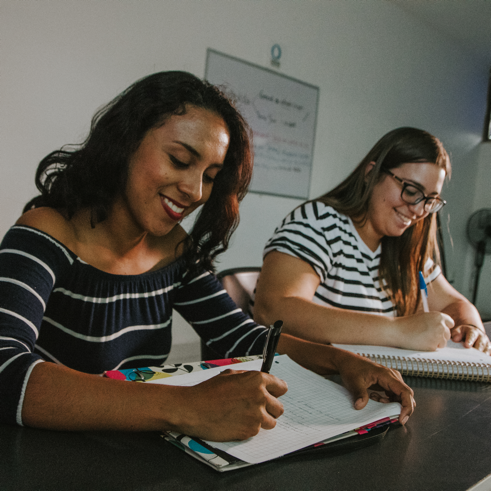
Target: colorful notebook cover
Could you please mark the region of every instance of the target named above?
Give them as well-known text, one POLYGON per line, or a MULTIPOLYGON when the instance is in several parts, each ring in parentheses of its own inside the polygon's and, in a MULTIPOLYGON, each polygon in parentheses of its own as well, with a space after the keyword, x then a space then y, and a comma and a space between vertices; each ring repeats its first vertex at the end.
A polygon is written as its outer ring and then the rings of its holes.
POLYGON ((104 376, 110 378, 120 380, 143 382, 154 381, 158 379, 180 375, 208 369, 220 366, 225 366, 250 361, 262 358, 262 355, 260 355, 214 360, 203 362, 204 361, 185 363, 181 363, 165 365, 160 367, 156 366, 130 369, 114 370, 105 372, 104 376))

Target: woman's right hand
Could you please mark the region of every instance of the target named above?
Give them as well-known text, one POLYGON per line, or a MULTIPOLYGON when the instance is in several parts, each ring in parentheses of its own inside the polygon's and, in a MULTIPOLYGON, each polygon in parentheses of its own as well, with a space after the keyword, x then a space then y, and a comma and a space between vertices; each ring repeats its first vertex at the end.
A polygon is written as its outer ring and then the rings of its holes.
POLYGON ((396 342, 396 346, 402 348, 415 350, 434 351, 438 348, 444 348, 451 336, 450 330, 454 327, 454 321, 450 316, 441 312, 434 311, 421 313, 394 319, 399 327, 396 342))
POLYGON ((189 435, 212 441, 223 441, 244 440, 257 434, 261 428, 270 429, 275 427, 277 418, 283 414, 283 405, 277 398, 286 393, 287 389, 287 383, 269 374, 256 371, 244 371, 226 370, 215 377, 192 387, 181 387, 182 403, 179 419, 175 425, 175 430, 189 435))

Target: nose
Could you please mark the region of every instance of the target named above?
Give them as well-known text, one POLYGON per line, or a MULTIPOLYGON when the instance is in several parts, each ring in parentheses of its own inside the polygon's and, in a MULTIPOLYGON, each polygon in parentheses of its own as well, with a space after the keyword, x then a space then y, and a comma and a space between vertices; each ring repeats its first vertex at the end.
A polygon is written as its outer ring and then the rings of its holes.
POLYGON ((418 217, 422 217, 427 215, 428 213, 425 208, 426 202, 427 201, 423 200, 422 201, 416 204, 412 204, 408 205, 409 209, 418 217))
POLYGON ((179 191, 185 195, 189 199, 191 203, 195 203, 201 199, 203 194, 202 191, 202 184, 203 178, 200 172, 197 171, 193 172, 187 172, 181 179, 178 183, 178 187, 179 191))

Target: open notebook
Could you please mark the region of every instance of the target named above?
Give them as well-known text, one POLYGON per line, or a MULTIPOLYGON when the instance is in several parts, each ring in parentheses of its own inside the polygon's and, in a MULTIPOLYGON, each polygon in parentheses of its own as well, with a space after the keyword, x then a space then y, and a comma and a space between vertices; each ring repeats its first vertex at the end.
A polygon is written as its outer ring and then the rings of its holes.
POLYGON ((449 340, 446 347, 432 352, 424 351, 417 351, 388 347, 364 345, 355 345, 333 344, 333 346, 361 355, 387 367, 395 369, 406 375, 433 378, 438 378, 482 382, 491 382, 491 357, 473 348, 466 349, 462 343, 455 343, 449 340))
MULTIPOLYGON (((374 426, 380 423, 395 421, 401 410, 400 404, 396 403, 383 404, 370 400, 365 408, 359 411, 354 409, 351 396, 345 388, 314 373, 298 365, 286 355, 276 356, 270 373, 288 382, 288 392, 280 398, 285 410, 283 415, 278 419, 276 427, 271 430, 261 430, 256 436, 244 441, 222 442, 202 441, 172 432, 165 433, 166 439, 191 455, 219 471, 224 471, 268 461, 317 444, 323 444, 357 434, 353 430, 368 425, 374 426)), ((236 365, 217 368, 146 382, 185 386, 195 385, 216 375, 227 368, 238 369, 236 365)), ((262 361, 257 360, 240 364, 240 370, 260 370, 262 361)))

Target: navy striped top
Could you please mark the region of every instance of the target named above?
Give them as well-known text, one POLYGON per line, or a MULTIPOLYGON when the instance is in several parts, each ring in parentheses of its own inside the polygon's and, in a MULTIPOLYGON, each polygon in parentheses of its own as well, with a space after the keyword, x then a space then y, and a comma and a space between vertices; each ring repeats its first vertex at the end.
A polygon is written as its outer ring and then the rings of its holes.
POLYGON ((211 348, 225 357, 261 353, 265 338, 266 329, 256 324, 236 306, 213 274, 204 270, 191 277, 187 272, 184 261, 178 260, 159 270, 137 275, 113 275, 97 269, 83 261, 61 243, 50 236, 36 229, 23 226, 13 226, 0 244, 0 421, 22 425, 21 413, 25 388, 31 371, 35 364, 46 360, 88 373, 101 374, 106 370, 162 365, 170 352, 172 337, 172 308, 180 313, 211 348))

